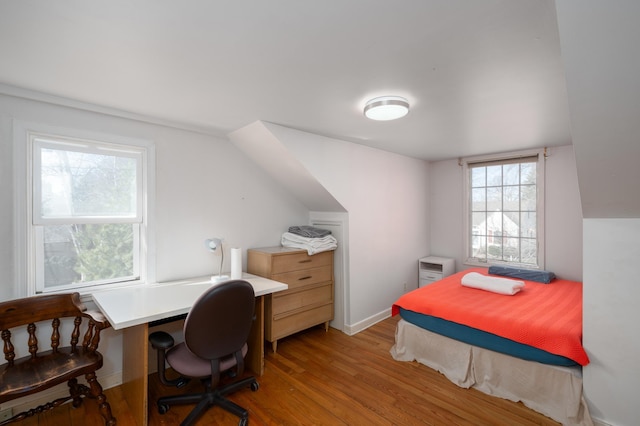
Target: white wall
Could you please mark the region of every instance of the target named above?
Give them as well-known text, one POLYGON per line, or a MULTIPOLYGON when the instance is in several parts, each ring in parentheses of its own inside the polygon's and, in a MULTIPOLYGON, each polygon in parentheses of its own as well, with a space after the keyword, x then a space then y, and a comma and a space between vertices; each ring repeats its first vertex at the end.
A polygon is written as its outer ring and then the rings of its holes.
POLYGON ((585 394, 593 417, 604 420, 611 425, 637 425, 640 417, 637 386, 640 381, 640 369, 637 364, 640 359, 640 333, 638 329, 638 302, 640 298, 640 277, 637 264, 640 257, 640 219, 584 219, 584 346, 592 362, 583 369, 585 394))
POLYGON ((455 259, 456 270, 464 269, 462 264, 463 260, 463 238, 464 234, 463 225, 463 209, 464 195, 462 168, 456 159, 430 163, 429 176, 430 185, 429 190, 430 207, 429 215, 431 255, 446 257, 455 259))
MULTIPOLYGON (((560 278, 582 281, 582 220, 580 200, 577 182, 576 166, 571 145, 549 149, 545 167, 545 213, 546 269, 555 272, 560 278)), ((457 160, 430 163, 430 200, 431 250, 433 254, 456 259, 457 270, 466 269, 463 263, 466 258, 463 247, 463 210, 464 194, 462 169, 457 160)))
POLYGON ((576 168, 576 162, 572 146, 548 148, 548 157, 546 161, 545 174, 545 268, 556 273, 560 277, 571 280, 582 281, 583 277, 583 260, 581 252, 583 241, 581 201, 576 168))
MULTIPOLYGON (((58 127, 82 129, 97 133, 121 135, 126 137, 151 140, 156 143, 156 224, 157 280, 161 281, 212 274, 217 271, 219 258, 203 248, 206 237, 225 237, 227 254, 231 246, 242 247, 244 251, 243 261, 246 266, 246 248, 279 244, 281 234, 292 224, 307 223, 309 211, 245 157, 235 146, 226 140, 192 132, 115 116, 4 95, 0 95, 0 273, 3 278, 0 284, 0 301, 13 297, 14 255, 13 227, 12 120, 42 123, 58 127)), ((105 355, 105 365, 100 371, 100 377, 120 374, 121 370, 121 334, 109 329, 101 343, 101 350, 105 355)), ((225 271, 229 270, 229 256, 225 256, 225 271)))
POLYGON ((13 236, 13 177, 12 154, 12 137, 11 118, 0 114, 0 272, 5 277, 0 285, 0 301, 5 300, 13 293, 13 286, 6 277, 13 277, 13 255, 14 251, 13 236))
POLYGON ((584 345, 592 361, 584 370, 584 389, 593 417, 613 425, 626 426, 637 425, 640 413, 636 389, 640 376, 637 363, 640 358, 639 312, 636 303, 640 295, 637 269, 640 235, 640 169, 637 162, 640 157, 640 87, 640 51, 637 44, 640 39, 640 2, 633 0, 602 1, 598 0, 557 0, 556 5, 562 56, 567 84, 573 143, 575 150, 584 221, 584 345))
POLYGON ((417 260, 429 253, 428 166, 426 162, 360 145, 307 133, 268 123, 264 124, 349 213, 349 266, 347 331, 355 332, 389 315, 392 303, 407 290, 418 288, 417 260))

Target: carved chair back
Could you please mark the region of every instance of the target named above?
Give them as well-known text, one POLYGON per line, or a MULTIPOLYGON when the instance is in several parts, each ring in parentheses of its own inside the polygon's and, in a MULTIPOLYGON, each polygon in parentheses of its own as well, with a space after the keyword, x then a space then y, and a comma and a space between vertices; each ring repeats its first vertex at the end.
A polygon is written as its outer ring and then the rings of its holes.
POLYGON ((107 425, 115 425, 115 420, 95 375, 96 370, 102 367, 103 359, 98 349, 101 331, 110 326, 105 317, 98 311, 88 311, 80 299, 79 293, 72 293, 36 296, 13 300, 0 303, 0 331, 6 363, 0 365, 0 404, 18 398, 33 394, 65 382, 69 384, 70 395, 19 414, 1 424, 19 420, 55 407, 70 399, 75 407, 79 406, 85 396, 97 399, 101 412, 107 425), (27 337, 25 355, 15 349, 13 337, 26 328, 27 337), (38 328, 46 327, 49 320, 51 329, 50 345, 41 344, 38 338, 38 328), (61 321, 67 318, 72 320, 72 329, 68 338, 61 333, 65 327, 61 321), (84 375, 88 385, 78 384, 77 377, 84 375))

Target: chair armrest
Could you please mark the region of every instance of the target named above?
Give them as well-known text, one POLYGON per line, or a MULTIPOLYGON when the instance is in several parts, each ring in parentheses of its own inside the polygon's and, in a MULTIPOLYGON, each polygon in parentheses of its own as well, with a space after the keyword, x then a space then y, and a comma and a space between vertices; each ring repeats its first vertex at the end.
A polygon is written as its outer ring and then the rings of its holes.
POLYGON ((149 340, 153 348, 158 350, 166 350, 174 346, 174 341, 173 337, 169 334, 163 331, 158 331, 150 334, 149 336, 149 340))
POLYGON ((109 328, 111 325, 106 318, 103 313, 97 310, 87 310, 83 312, 83 316, 87 317, 95 322, 99 329, 109 328))

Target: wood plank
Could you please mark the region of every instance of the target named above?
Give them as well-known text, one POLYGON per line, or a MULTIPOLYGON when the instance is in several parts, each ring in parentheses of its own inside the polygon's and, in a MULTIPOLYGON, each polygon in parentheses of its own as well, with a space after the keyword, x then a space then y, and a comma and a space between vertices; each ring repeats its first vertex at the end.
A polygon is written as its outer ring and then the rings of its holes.
POLYGON ((256 297, 255 313, 254 311, 255 320, 251 328, 248 343, 247 343, 249 347, 245 362, 246 367, 256 375, 261 376, 264 372, 264 327, 265 307, 264 296, 256 297))
POLYGON ((148 324, 144 323, 136 326, 125 328, 123 334, 123 348, 125 348, 123 360, 123 392, 131 410, 136 423, 135 424, 141 426, 147 425, 147 412, 148 364, 148 353, 149 349, 148 338, 148 324))
MULTIPOLYGON (((354 336, 349 336, 334 329, 325 332, 323 327, 319 326, 282 339, 277 353, 267 353, 264 375, 258 378, 261 387, 256 393, 247 389, 230 396, 231 400, 248 409, 251 426, 268 425, 401 425, 535 425, 550 426, 559 424, 519 403, 486 395, 476 390, 459 388, 435 370, 413 362, 397 362, 390 357, 389 350, 394 343, 395 328, 398 317, 387 319, 354 336)), ((182 389, 167 388, 160 384, 156 374, 151 374, 149 382, 149 424, 167 426, 179 424, 194 406, 174 406, 164 415, 158 414, 155 402, 159 396, 200 390, 200 382, 194 381, 182 389)), ((120 386, 105 391, 119 426, 135 425, 120 386)), ((196 425, 237 425, 238 419, 217 406, 205 413, 196 425)), ((100 417, 97 411, 87 407, 85 414, 100 417)), ((83 405, 96 404, 91 400, 86 400, 83 405)), ((69 404, 56 409, 68 410, 69 404)), ((92 419, 84 424, 94 424, 92 419)))

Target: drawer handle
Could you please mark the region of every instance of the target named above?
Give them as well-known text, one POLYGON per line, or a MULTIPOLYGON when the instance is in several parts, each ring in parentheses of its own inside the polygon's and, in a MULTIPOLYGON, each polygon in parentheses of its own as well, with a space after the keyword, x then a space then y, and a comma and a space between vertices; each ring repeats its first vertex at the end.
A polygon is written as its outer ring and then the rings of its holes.
POLYGON ((297 263, 308 263, 312 261, 312 259, 307 259, 305 260, 301 260, 297 263))
POLYGON ((297 280, 301 280, 299 281, 304 280, 310 279, 313 277, 311 276, 305 276, 300 278, 297 280))

